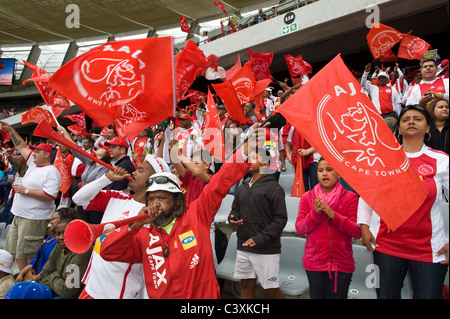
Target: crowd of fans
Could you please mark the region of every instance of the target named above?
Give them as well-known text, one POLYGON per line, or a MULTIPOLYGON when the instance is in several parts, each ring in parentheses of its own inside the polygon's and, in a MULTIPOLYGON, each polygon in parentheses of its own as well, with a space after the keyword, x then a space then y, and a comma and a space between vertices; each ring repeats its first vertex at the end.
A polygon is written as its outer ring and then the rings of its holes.
MULTIPOLYGON (((101 134, 87 133, 76 137, 61 126, 56 129, 68 142, 80 145, 84 150, 116 168, 112 171, 63 145, 49 140, 27 142, 6 122, 0 121, 1 127, 11 135, 11 143, 4 143, 0 165, 0 221, 10 226, 4 249, 0 250, 0 297, 17 298, 26 294, 26 281, 33 281, 37 295, 58 298, 135 298, 150 297, 215 298, 220 296, 214 269, 222 257, 214 243, 220 230, 215 229, 213 220, 223 198, 228 193, 235 196, 229 218, 230 225, 238 229, 238 251, 235 274, 242 282, 242 298, 253 298, 257 277, 268 298, 283 298, 279 289, 280 237, 287 220, 284 189, 278 184, 279 175, 286 170, 286 158, 294 168, 300 155, 306 192, 301 199, 296 227, 300 235, 308 235, 304 264, 310 284, 311 298, 345 298, 354 268, 351 247, 352 238, 361 238, 370 251, 376 245, 380 246, 376 262, 384 267, 391 246, 382 227, 377 235, 366 229, 370 208, 358 203, 358 195, 296 130, 282 119, 273 119, 270 127, 281 130, 257 130, 258 141, 249 140, 236 151, 237 146, 302 85, 307 85, 307 80, 292 86, 278 82, 281 89, 275 93, 273 87, 267 88, 264 95, 265 108, 255 114, 255 103, 251 101, 243 106, 247 122, 243 125, 228 115, 224 104, 217 107, 225 137, 225 152, 244 159, 233 164, 223 163, 204 150, 205 102, 203 98, 190 108, 178 109, 175 117, 142 131, 135 140, 129 141, 117 135, 114 126, 105 127, 101 134), (131 225, 128 232, 115 232, 96 241, 89 250, 81 254, 72 253, 64 244, 64 231, 71 220, 82 219, 91 224, 99 224, 138 215, 149 212, 149 217, 131 225), (162 270, 165 258, 180 265, 176 271, 162 270), (328 234, 333 235, 341 244, 329 252, 328 234), (197 271, 188 273, 177 259, 188 260, 188 267, 197 271), (20 272, 12 274, 13 259, 20 272), (330 252, 336 259, 331 264, 327 259, 330 252), (71 276, 74 266, 80 276, 71 276), (140 250, 147 246, 147 256, 140 250), (364 213, 360 221, 359 210, 364 213)), ((421 68, 414 73, 414 80, 408 83, 398 64, 393 69, 371 71, 371 64, 367 64, 360 81, 380 114, 397 135, 410 159, 421 158, 422 154, 435 159, 435 177, 431 176, 435 190, 429 199, 428 212, 433 212, 443 198, 441 188, 448 199, 449 108, 448 103, 448 65, 443 61, 439 70, 435 60, 421 61, 421 68), (421 121, 414 132, 407 127, 408 121, 421 121)), ((417 246, 419 263, 443 266, 435 271, 433 293, 428 295, 418 293, 427 290, 422 283, 430 280, 425 272, 415 275, 413 290, 422 298, 439 298, 448 266, 448 243, 442 242, 443 224, 436 230, 426 229, 424 236, 441 236, 433 244, 433 253, 441 258, 431 258, 417 246)), ((380 298, 397 298, 396 294, 390 294, 393 278, 382 276, 380 298)), ((402 246, 416 246, 400 235, 395 241, 402 246)), ((399 252, 398 257, 404 260, 412 259, 399 252)))

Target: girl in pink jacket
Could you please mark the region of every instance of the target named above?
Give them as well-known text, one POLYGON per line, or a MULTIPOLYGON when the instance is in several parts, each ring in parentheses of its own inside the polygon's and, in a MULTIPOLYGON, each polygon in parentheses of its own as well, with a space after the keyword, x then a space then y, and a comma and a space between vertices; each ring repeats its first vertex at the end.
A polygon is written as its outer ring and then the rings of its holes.
POLYGON ((360 229, 356 223, 358 202, 358 196, 354 193, 345 189, 338 181, 339 175, 322 157, 318 163, 317 171, 319 183, 311 190, 305 193, 301 198, 298 216, 295 224, 297 232, 301 235, 307 235, 303 261, 303 265, 307 273, 310 286, 311 299, 346 299, 348 290, 355 267, 352 248, 352 238, 361 239, 360 229))

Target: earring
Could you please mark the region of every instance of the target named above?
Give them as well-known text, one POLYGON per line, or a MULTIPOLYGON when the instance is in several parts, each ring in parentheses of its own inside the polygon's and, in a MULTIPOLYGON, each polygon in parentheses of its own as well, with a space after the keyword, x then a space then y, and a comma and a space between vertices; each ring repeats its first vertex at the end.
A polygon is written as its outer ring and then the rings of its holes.
POLYGON ((429 131, 427 134, 426 132, 427 139, 426 137, 426 142, 430 141, 431 139, 431 134, 429 131))

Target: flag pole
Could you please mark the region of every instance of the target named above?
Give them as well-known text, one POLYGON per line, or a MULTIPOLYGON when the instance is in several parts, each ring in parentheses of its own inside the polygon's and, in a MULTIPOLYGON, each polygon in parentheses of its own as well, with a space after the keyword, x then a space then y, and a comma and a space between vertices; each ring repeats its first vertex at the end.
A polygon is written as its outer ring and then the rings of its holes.
POLYGON ((59 125, 60 127, 60 125, 56 117, 53 112, 51 107, 47 105, 44 106, 49 110, 49 111, 53 117, 58 127, 59 125))
MULTIPOLYGON (((254 134, 256 130, 252 130, 248 135, 240 144, 236 146, 236 148, 227 155, 226 154, 225 160, 228 160, 241 146, 247 142, 250 137, 254 134)), ((272 112, 263 122, 259 124, 258 128, 260 128, 264 126, 272 117, 272 113, 273 114, 272 112)))

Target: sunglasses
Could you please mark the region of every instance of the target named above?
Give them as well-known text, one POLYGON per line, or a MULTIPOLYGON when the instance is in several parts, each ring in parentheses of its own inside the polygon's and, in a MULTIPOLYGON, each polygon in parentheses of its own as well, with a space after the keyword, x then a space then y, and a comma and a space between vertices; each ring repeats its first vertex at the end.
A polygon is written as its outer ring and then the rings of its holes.
POLYGON ((178 189, 180 188, 176 183, 169 178, 165 176, 159 176, 155 177, 150 177, 147 182, 146 184, 147 188, 151 186, 154 182, 157 184, 164 184, 171 183, 175 185, 178 189))

